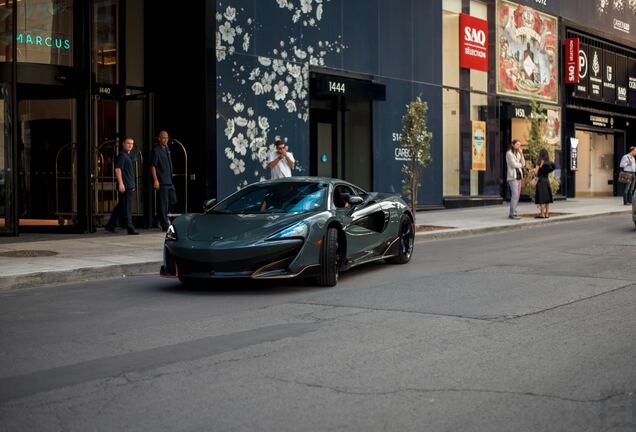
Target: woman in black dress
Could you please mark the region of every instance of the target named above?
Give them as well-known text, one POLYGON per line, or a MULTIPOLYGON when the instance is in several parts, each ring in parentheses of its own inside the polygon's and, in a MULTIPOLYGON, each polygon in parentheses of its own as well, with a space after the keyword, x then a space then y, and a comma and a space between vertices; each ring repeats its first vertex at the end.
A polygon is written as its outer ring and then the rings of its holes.
POLYGON ((549 218, 549 204, 553 202, 553 198, 548 176, 556 168, 553 162, 549 160, 548 150, 542 148, 539 153, 539 157, 535 165, 535 172, 538 176, 538 180, 536 186, 535 199, 535 203, 539 205, 540 209, 540 214, 536 218, 549 218))

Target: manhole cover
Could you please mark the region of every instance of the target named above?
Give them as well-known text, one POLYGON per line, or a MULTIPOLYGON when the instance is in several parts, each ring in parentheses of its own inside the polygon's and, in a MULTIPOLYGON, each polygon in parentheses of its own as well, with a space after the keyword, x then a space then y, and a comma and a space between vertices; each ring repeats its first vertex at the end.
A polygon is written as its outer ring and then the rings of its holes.
POLYGON ((46 250, 16 250, 14 251, 0 252, 0 257, 17 258, 45 257, 53 256, 58 254, 58 252, 46 250))

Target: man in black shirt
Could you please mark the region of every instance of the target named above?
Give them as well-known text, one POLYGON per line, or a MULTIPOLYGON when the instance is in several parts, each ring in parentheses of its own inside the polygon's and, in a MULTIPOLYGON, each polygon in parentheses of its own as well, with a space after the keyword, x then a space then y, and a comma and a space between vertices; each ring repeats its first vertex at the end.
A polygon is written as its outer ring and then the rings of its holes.
POLYGON ((167 231, 170 224, 168 218, 169 208, 177 203, 176 192, 172 182, 173 174, 173 169, 170 151, 168 147, 169 137, 167 131, 161 131, 159 135, 159 143, 153 147, 151 154, 151 159, 150 163, 154 189, 157 191, 157 214, 155 218, 159 223, 163 231, 167 231))
POLYGON ((105 226, 106 231, 115 232, 115 227, 118 221, 122 216, 125 217, 128 234, 135 235, 140 233, 136 231, 132 221, 132 200, 136 185, 135 173, 130 154, 134 144, 133 138, 126 136, 122 142, 122 148, 117 158, 115 168, 115 173, 117 180, 117 187, 119 194, 118 203, 114 209, 108 222, 105 226))

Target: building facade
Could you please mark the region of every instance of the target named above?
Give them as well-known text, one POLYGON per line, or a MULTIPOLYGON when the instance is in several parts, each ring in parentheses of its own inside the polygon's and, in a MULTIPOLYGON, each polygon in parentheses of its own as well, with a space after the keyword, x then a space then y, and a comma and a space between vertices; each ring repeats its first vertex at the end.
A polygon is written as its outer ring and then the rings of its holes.
POLYGON ((15 235, 28 230, 92 232, 100 227, 116 202, 113 163, 122 136, 133 135, 138 182, 135 215, 138 226, 150 226, 155 204, 148 168, 149 152, 160 129, 170 132, 179 205, 175 212, 197 211, 204 198, 223 198, 244 185, 269 177, 266 161, 276 138, 285 139, 297 162, 293 175, 322 175, 343 178, 367 189, 402 193, 402 166, 409 154, 400 144, 401 120, 406 104, 419 96, 427 102, 432 161, 424 171, 417 203, 420 208, 442 208, 499 203, 508 196, 503 158, 510 140, 527 138, 531 99, 542 104, 544 135, 555 156, 561 197, 621 194, 616 181, 619 159, 636 138, 636 2, 621 0, 589 0, 589 7, 553 0, 213 0, 180 4, 163 0, 9 0, 0 6, 0 183, 0 234, 15 235))
POLYGON ((199 173, 205 171, 205 99, 203 92, 206 74, 204 4, 175 8, 173 2, 138 0, 8 0, 0 5, 0 121, 3 131, 0 135, 0 234, 15 235, 28 230, 63 232, 91 232, 103 224, 116 202, 114 163, 121 138, 129 134, 136 141, 133 151, 138 181, 133 210, 139 227, 151 224, 155 202, 147 163, 153 142, 160 129, 167 129, 175 140, 171 144, 176 174, 175 180, 181 201, 179 211, 183 213, 188 196, 205 196, 199 173), (195 57, 183 50, 184 34, 190 48, 198 53, 195 57), (193 15, 201 18, 193 27, 193 15))
POLYGON ((451 0, 429 1, 305 0, 249 1, 223 0, 215 2, 216 86, 215 90, 217 195, 224 196, 249 183, 269 177, 265 164, 275 138, 285 139, 298 160, 294 175, 326 175, 343 178, 373 190, 402 192, 401 166, 409 154, 400 146, 401 118, 407 103, 420 95, 429 105, 428 126, 432 134, 432 163, 425 169, 418 201, 422 209, 498 203, 508 195, 503 157, 512 138, 527 140, 531 99, 540 103, 544 114, 543 133, 554 154, 562 197, 617 195, 617 163, 628 143, 636 140, 632 119, 636 97, 629 85, 634 74, 636 6, 634 2, 595 0, 586 8, 575 2, 548 0, 451 0), (576 68, 578 84, 566 84, 565 41, 577 38, 576 68))

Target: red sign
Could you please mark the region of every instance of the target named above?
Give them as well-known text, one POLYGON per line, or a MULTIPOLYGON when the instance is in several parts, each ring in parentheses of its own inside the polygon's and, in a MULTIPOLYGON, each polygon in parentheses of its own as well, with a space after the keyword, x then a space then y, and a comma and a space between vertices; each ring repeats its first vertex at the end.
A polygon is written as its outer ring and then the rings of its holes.
POLYGON ((580 83, 579 65, 580 67, 579 58, 579 38, 566 38, 565 47, 565 84, 576 84, 580 83))
POLYGON ((459 37, 460 43, 460 67, 484 71, 488 71, 488 22, 484 20, 462 13, 460 16, 460 33, 459 37))

